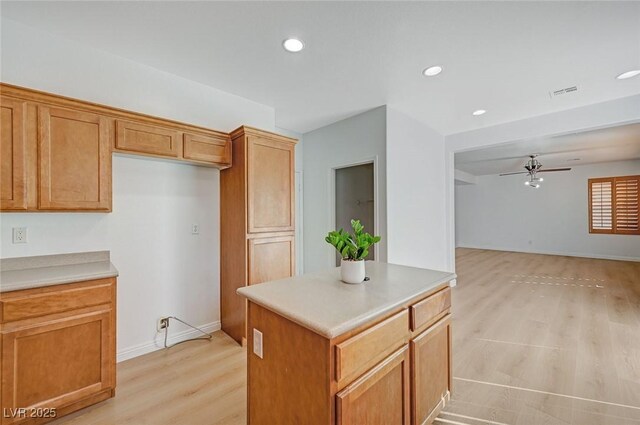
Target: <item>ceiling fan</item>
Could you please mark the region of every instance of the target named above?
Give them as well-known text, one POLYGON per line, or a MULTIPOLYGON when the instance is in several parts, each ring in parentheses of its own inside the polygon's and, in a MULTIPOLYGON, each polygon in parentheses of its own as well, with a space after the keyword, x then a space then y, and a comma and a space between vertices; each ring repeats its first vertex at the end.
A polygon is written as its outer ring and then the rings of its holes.
POLYGON ((503 176, 521 174, 526 174, 529 176, 529 180, 525 181, 525 185, 536 189, 540 187, 540 183, 544 180, 542 177, 537 177, 537 173, 547 172, 568 171, 572 168, 566 168, 542 169, 542 164, 535 158, 539 155, 535 154, 533 155, 529 155, 529 159, 530 158, 524 166, 527 171, 518 172, 502 173, 498 175, 503 176))

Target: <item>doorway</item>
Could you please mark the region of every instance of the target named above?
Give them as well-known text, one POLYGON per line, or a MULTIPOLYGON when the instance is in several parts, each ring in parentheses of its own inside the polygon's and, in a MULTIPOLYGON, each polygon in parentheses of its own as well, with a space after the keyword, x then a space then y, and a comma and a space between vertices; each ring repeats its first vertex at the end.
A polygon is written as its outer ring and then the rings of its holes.
MULTIPOLYGON (((375 218, 374 163, 367 163, 335 169, 335 221, 336 229, 343 229, 352 233, 351 223, 351 219, 358 219, 364 227, 366 232, 373 234, 375 227, 375 218)), ((374 260, 376 256, 372 248, 365 260, 374 260)), ((336 251, 336 266, 340 265, 340 256, 336 251)))

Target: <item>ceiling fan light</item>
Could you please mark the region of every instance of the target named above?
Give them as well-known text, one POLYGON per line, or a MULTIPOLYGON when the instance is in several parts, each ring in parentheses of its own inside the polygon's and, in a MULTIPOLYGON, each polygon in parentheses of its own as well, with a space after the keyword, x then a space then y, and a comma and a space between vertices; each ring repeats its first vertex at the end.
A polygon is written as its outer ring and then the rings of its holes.
POLYGON ((541 177, 539 178, 538 179, 539 182, 543 182, 544 180, 545 179, 541 177))
POLYGON ((531 184, 530 181, 528 181, 528 180, 523 183, 527 186, 529 186, 531 184))

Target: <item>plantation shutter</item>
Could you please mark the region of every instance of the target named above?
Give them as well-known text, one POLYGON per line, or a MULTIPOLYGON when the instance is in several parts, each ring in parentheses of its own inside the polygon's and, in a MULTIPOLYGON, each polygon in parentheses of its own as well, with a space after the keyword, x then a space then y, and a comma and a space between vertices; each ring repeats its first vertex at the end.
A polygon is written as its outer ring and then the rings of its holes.
POLYGON ((615 233, 626 234, 640 234, 639 209, 639 196, 640 176, 631 176, 627 177, 616 177, 614 180, 614 219, 615 233))
POLYGON ((590 208, 590 233, 614 233, 613 222, 613 178, 608 179, 589 179, 590 208))

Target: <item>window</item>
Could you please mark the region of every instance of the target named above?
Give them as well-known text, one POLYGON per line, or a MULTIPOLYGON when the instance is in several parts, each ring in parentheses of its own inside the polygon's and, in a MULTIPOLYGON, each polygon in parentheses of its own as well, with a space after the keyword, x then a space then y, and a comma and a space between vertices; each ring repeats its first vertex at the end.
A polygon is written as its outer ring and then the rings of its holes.
POLYGON ((613 177, 589 179, 589 233, 617 234, 627 234, 640 235, 639 205, 640 181, 640 176, 626 176, 622 177, 613 177))

